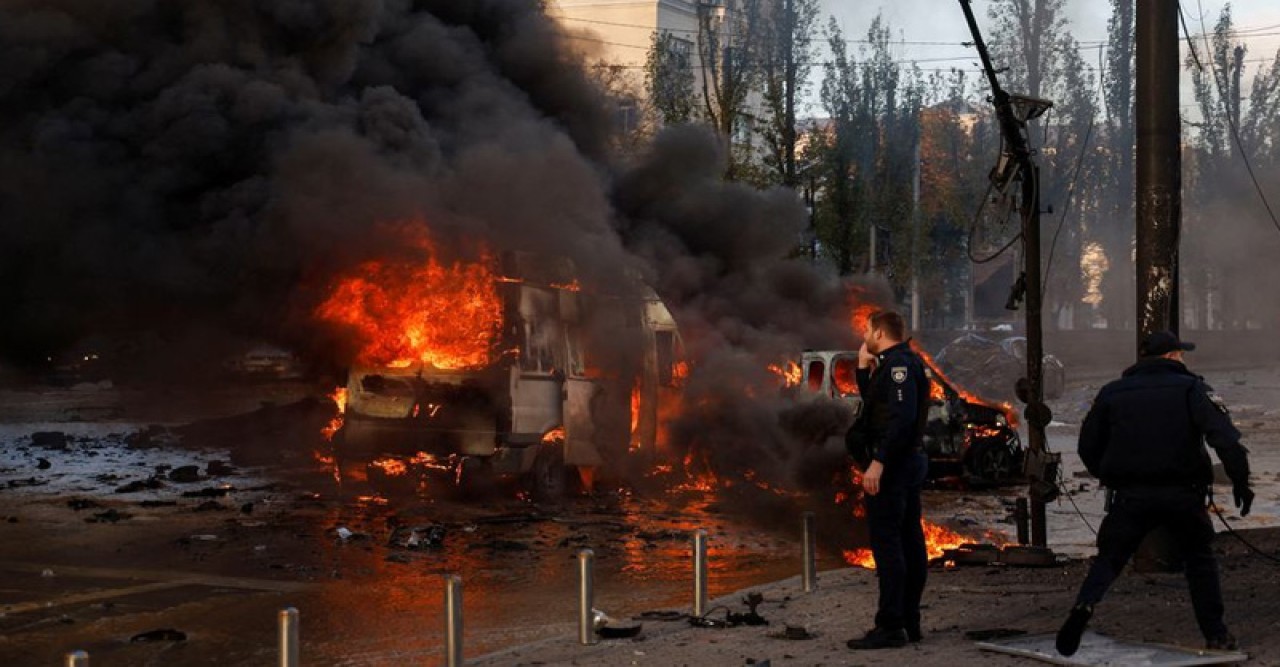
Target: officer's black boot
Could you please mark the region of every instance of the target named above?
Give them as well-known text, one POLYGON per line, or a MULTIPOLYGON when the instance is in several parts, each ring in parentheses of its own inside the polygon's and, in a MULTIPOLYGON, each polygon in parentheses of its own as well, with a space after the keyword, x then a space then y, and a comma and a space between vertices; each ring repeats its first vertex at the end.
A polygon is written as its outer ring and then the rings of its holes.
POLYGON ((890 648, 900 648, 905 646, 908 640, 906 632, 902 629, 890 630, 877 626, 869 631, 861 638, 852 639, 847 642, 847 647, 854 650, 872 650, 890 648))
POLYGON ((1238 650, 1238 644, 1236 639, 1229 631, 1225 631, 1217 636, 1209 638, 1206 643, 1206 648, 1211 650, 1234 651, 1238 650))
POLYGON ((1068 656, 1075 654, 1079 647, 1082 635, 1093 613, 1092 605, 1077 604, 1071 611, 1067 619, 1058 632, 1056 638, 1056 648, 1061 655, 1068 656))

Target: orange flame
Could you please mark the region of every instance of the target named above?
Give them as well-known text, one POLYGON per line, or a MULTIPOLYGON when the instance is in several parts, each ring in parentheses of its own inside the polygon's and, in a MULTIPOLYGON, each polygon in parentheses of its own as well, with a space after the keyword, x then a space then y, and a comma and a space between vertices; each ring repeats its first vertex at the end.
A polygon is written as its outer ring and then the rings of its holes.
POLYGON ((345 408, 347 401, 347 389, 344 387, 337 387, 328 397, 336 404, 337 413, 325 427, 320 431, 326 441, 331 441, 334 436, 342 427, 344 422, 345 408))
POLYGON ((409 230, 406 245, 426 257, 420 261, 367 261, 336 282, 329 296, 315 311, 318 319, 350 329, 359 346, 358 360, 364 364, 406 367, 419 362, 441 369, 465 369, 483 367, 492 361, 495 337, 500 327, 502 309, 492 255, 482 252, 479 262, 446 264, 425 232, 409 230))
POLYGON ((882 309, 869 300, 870 296, 866 287, 852 286, 849 291, 848 300, 852 310, 850 320, 854 333, 860 338, 863 336, 871 316, 882 309))
POLYGON ((393 458, 385 458, 372 461, 369 466, 380 468, 386 476, 393 477, 401 476, 407 473, 408 467, 403 460, 393 458))
POLYGON ((783 381, 785 387, 791 387, 799 385, 803 375, 801 367, 795 361, 788 361, 785 367, 777 364, 770 364, 767 368, 776 375, 783 381))
POLYGON ((554 444, 565 441, 566 432, 563 426, 561 426, 549 431, 542 437, 541 442, 543 444, 554 444))
MULTIPOLYGON (((996 403, 980 398, 964 389, 945 376, 939 368, 937 363, 916 341, 912 340, 911 345, 912 350, 923 359, 935 375, 955 390, 963 400, 998 410, 1003 413, 1010 427, 1016 428, 1018 424, 1017 413, 1013 406, 1007 403, 996 403)), ((945 392, 941 384, 935 380, 931 382, 931 398, 935 400, 945 400, 945 392)))
MULTIPOLYGON (((922 520, 928 558, 933 559, 941 557, 946 551, 974 541, 944 527, 922 520)), ((848 565, 869 569, 875 569, 875 561, 870 549, 861 548, 843 551, 843 557, 848 565)))
POLYGON ((630 412, 631 416, 630 439, 629 451, 634 452, 639 451, 641 447, 641 442, 639 430, 641 399, 641 387, 638 379, 633 385, 630 400, 630 412))

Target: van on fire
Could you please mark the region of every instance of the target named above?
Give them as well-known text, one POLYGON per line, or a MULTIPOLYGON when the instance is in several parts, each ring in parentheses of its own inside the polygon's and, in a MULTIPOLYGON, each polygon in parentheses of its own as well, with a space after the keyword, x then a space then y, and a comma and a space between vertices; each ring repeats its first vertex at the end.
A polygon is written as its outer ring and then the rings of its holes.
POLYGON ((679 392, 684 368, 682 345, 674 317, 653 291, 636 278, 624 294, 608 294, 581 289, 570 261, 552 261, 524 253, 506 253, 496 285, 502 311, 491 362, 478 368, 441 369, 425 362, 391 365, 356 365, 349 369, 344 423, 334 439, 335 449, 344 459, 377 455, 425 456, 437 466, 457 467, 464 478, 479 472, 522 476, 533 494, 546 498, 563 495, 580 469, 585 480, 598 467, 614 464, 634 453, 655 452, 660 445, 659 406, 672 404, 679 392))

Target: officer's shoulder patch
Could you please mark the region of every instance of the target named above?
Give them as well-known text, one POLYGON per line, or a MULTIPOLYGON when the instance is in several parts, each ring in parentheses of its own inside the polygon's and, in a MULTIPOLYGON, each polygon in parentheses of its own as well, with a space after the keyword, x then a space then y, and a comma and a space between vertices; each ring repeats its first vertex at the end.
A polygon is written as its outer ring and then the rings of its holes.
POLYGON ((891 368, 891 377, 894 382, 900 384, 904 383, 907 378, 908 370, 904 365, 900 367, 895 367, 891 368))
POLYGON ((1230 414, 1229 410, 1224 400, 1219 395, 1212 391, 1207 392, 1207 397, 1214 406, 1222 413, 1228 415, 1230 414))

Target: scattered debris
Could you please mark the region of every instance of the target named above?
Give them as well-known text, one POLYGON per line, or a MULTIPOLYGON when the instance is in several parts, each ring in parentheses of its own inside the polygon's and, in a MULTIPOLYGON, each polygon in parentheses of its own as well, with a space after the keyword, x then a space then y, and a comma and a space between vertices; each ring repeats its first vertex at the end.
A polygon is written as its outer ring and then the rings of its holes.
POLYGON ((48 484, 48 480, 41 480, 34 477, 17 480, 9 480, 6 485, 10 489, 25 487, 31 487, 42 486, 48 484))
POLYGON ((391 534, 389 546, 414 550, 421 549, 432 549, 442 547, 446 533, 445 527, 438 524, 410 527, 397 527, 391 534))
POLYGON ((807 630, 804 626, 794 625, 786 625, 783 631, 766 635, 772 638, 788 640, 808 640, 815 639, 817 635, 807 630))
POLYGON ((78 511, 94 508, 99 508, 102 506, 93 500, 74 498, 67 501, 67 506, 73 510, 78 511))
POLYGON ((38 447, 50 450, 67 450, 68 439, 65 433, 58 431, 48 431, 46 432, 35 432, 31 434, 32 445, 38 447))
POLYGON ((223 511, 229 509, 228 507, 214 500, 209 500, 202 503, 194 508, 194 512, 223 511))
POLYGON ((387 555, 384 559, 389 562, 404 564, 408 564, 412 562, 412 558, 406 554, 398 552, 394 552, 387 555))
POLYGON ((236 471, 233 467, 220 460, 212 460, 206 465, 205 474, 211 477, 217 477, 234 475, 236 471))
POLYGON ((219 498, 227 496, 234 489, 230 487, 208 487, 195 491, 184 492, 181 497, 188 498, 219 498))
POLYGON ((179 483, 193 483, 201 480, 198 466, 191 465, 181 466, 172 470, 168 475, 169 480, 179 483))
POLYGON ((217 535, 211 534, 198 534, 192 535, 189 539, 192 541, 215 541, 218 539, 217 535))
POLYGON ((146 500, 138 503, 139 506, 145 508, 152 508, 176 506, 179 504, 175 501, 146 500))
POLYGON ((185 633, 175 629, 169 628, 163 628, 141 633, 133 636, 130 641, 134 643, 147 642, 174 641, 185 641, 187 637, 185 633))
POLYGON ((640 624, 618 626, 606 625, 596 629, 596 634, 603 639, 618 639, 631 638, 637 636, 641 631, 643 626, 640 624))
POLYGON ((84 520, 88 523, 115 523, 122 520, 132 519, 132 515, 112 508, 95 514, 91 517, 84 520))
POLYGON ((44 578, 50 578, 56 576, 54 571, 51 569, 46 569, 42 571, 41 576, 44 578))
POLYGON ((154 477, 144 480, 136 480, 115 489, 115 493, 133 493, 148 490, 154 490, 164 488, 165 484, 159 479, 154 477))
POLYGON ((243 504, 240 508, 240 513, 247 515, 252 514, 254 507, 254 502, 249 502, 243 504))
POLYGON ((37 468, 41 470, 46 470, 51 468, 52 464, 47 459, 43 458, 37 458, 37 468))

